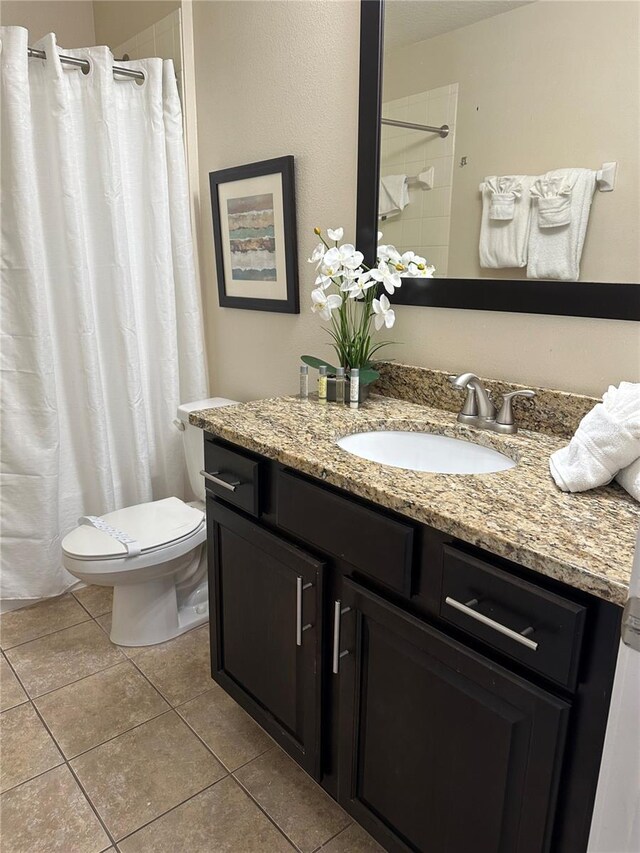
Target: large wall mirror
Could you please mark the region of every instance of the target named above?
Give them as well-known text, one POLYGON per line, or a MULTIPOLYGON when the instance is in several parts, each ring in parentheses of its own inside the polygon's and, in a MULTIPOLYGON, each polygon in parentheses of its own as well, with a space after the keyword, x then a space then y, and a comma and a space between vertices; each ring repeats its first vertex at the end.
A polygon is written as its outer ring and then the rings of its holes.
POLYGON ((405 279, 394 301, 409 304, 640 320, 640 0, 362 0, 358 188, 358 243, 372 260, 378 231, 401 251, 414 250, 437 268, 433 281, 405 279))

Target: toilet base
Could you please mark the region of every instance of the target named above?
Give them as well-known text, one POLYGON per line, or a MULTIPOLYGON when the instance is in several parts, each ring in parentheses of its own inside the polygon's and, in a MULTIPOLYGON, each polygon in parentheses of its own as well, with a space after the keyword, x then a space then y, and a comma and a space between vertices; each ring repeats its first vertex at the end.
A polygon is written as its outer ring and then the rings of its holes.
POLYGON ((186 605, 179 610, 177 606, 175 582, 171 576, 138 584, 130 584, 114 587, 112 622, 110 638, 113 643, 121 646, 138 647, 162 643, 207 622, 209 617, 207 602, 193 606, 186 605))
POLYGON ((208 621, 209 615, 206 569, 206 549, 202 546, 190 554, 178 572, 171 572, 157 578, 137 583, 118 584, 114 586, 112 621, 110 639, 115 644, 127 647, 141 647, 165 642, 208 621))

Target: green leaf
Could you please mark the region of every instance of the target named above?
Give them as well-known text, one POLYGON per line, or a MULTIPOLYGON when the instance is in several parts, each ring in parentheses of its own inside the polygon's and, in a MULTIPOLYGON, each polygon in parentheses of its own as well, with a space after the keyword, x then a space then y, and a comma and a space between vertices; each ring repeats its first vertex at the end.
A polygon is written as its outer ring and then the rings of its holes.
POLYGON ((377 380, 380 376, 379 372, 373 369, 369 368, 361 368, 359 374, 360 384, 364 386, 371 384, 377 380))
POLYGON ((317 369, 323 365, 327 367, 327 372, 335 374, 337 369, 326 361, 326 360, 307 355, 303 355, 301 358, 302 362, 315 369, 317 369))

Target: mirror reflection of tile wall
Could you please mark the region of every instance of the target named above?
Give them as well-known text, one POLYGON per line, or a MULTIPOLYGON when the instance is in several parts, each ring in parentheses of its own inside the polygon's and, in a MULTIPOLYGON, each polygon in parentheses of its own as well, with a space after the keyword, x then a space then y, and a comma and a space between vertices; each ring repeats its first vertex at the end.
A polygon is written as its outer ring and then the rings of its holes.
POLYGON ((380 176, 403 175, 412 178, 434 166, 434 185, 430 190, 409 184, 409 203, 402 212, 379 222, 379 228, 383 235, 383 242, 393 244, 401 251, 412 250, 423 256, 436 267, 436 276, 447 276, 452 187, 455 147, 455 134, 458 92, 458 83, 447 85, 383 103, 382 115, 386 118, 436 126, 449 125, 451 133, 444 139, 436 134, 386 125, 382 125, 381 158, 380 176))

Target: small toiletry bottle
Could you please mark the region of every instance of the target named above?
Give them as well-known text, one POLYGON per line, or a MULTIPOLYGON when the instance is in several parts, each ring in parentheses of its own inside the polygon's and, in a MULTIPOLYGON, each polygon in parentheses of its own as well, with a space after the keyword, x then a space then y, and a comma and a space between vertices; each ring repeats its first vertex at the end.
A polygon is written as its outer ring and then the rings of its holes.
POLYGON ((344 405, 345 401, 345 370, 342 366, 337 368, 335 383, 335 402, 344 405))
POLYGON ((303 364, 300 368, 300 391, 299 396, 300 400, 308 400, 309 391, 308 370, 308 366, 303 364))
POLYGON ((350 408, 357 409, 359 404, 359 369, 352 368, 350 372, 350 408))
POLYGON ((321 403, 327 403, 327 368, 324 364, 319 367, 318 382, 318 401, 321 403))

